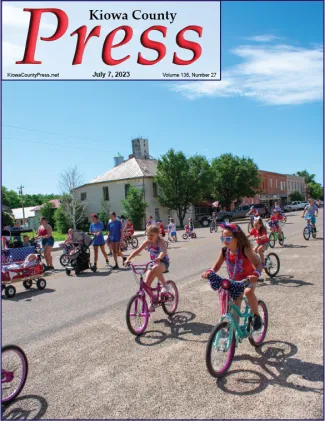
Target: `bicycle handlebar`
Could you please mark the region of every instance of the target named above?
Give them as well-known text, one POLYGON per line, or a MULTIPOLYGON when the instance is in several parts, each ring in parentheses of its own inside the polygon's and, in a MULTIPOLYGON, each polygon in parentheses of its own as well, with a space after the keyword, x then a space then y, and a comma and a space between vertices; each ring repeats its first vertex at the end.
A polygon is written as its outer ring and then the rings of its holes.
POLYGON ((208 276, 209 281, 210 281, 210 277, 213 276, 213 281, 216 285, 220 284, 219 288, 221 287, 226 290, 240 287, 245 288, 249 286, 251 283, 254 287, 257 282, 252 282, 250 279, 246 278, 245 280, 241 281, 235 281, 225 278, 220 277, 219 275, 212 270, 210 270, 208 276))

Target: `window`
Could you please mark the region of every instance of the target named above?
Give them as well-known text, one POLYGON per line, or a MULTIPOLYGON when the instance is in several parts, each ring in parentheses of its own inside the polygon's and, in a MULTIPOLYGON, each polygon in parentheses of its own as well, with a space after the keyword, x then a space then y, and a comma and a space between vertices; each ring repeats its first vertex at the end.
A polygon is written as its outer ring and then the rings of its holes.
POLYGON ((276 189, 278 186, 278 180, 276 178, 276 189))
POLYGON ((291 189, 294 190, 294 184, 292 180, 291 183, 291 189))
POLYGON ((127 197, 127 194, 129 190, 130 186, 130 184, 125 184, 125 197, 127 197))
POLYGON ((282 191, 283 184, 281 180, 280 183, 280 190, 282 191))
POLYGON ((160 215, 159 208, 156 208, 155 211, 155 220, 158 221, 160 220, 160 215))
POLYGON ((157 183, 153 182, 153 197, 157 197, 158 196, 157 183))
POLYGON ((108 201, 109 201, 109 190, 107 186, 106 186, 104 187, 103 188, 103 200, 108 201))
POLYGON ((283 182, 283 190, 287 189, 286 188, 285 184, 287 183, 283 182))
POLYGON ((81 193, 80 197, 81 201, 85 201, 87 198, 87 193, 83 192, 84 193, 81 193))
POLYGON ((270 178, 270 186, 272 189, 272 178, 270 178))

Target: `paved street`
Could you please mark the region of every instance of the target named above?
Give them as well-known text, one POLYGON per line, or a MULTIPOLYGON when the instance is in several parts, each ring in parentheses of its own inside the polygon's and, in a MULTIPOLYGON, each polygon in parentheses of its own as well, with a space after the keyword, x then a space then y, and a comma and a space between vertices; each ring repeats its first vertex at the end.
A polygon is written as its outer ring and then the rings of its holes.
MULTIPOLYGON (((20 285, 13 299, 2 298, 3 330, 3 343, 14 343, 23 347, 29 359, 29 373, 26 385, 20 397, 3 411, 3 419, 138 418, 187 418, 250 419, 285 418, 314 419, 323 418, 323 208, 317 221, 318 238, 305 241, 302 234, 305 221, 300 218, 301 212, 287 214, 288 220, 285 230, 285 247, 277 245, 273 250, 281 259, 280 274, 272 280, 265 277, 265 282, 258 286, 257 295, 267 303, 269 314, 269 329, 263 346, 256 351, 246 340, 237 348, 233 364, 225 378, 217 381, 206 371, 205 352, 208 336, 220 317, 217 295, 199 275, 213 264, 221 248, 220 233, 210 234, 209 229, 196 229, 198 239, 181 240, 169 248, 171 263, 169 277, 177 283, 180 295, 179 307, 176 314, 169 319, 160 307, 152 314, 145 334, 137 339, 129 333, 125 320, 126 303, 138 288, 129 269, 113 270, 104 267, 104 259, 99 263, 100 271, 94 275, 89 269, 79 277, 67 277, 57 260, 61 252, 55 252, 55 267, 59 269, 47 278, 47 289, 26 291, 20 285)), ((143 252, 136 262, 147 262, 147 252, 143 252)), ((247 231, 247 222, 240 225, 247 231)), ((227 275, 223 267, 221 274, 227 275)))

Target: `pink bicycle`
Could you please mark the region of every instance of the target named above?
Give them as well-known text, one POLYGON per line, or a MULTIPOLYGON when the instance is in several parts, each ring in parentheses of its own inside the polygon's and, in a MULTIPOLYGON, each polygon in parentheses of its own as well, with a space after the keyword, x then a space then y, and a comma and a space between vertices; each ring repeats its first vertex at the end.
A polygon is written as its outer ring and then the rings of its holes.
POLYGON ((153 310, 157 307, 162 306, 164 312, 168 315, 173 315, 176 311, 178 304, 178 290, 175 283, 170 280, 166 281, 169 287, 169 291, 165 293, 161 293, 161 284, 158 279, 157 287, 155 288, 148 287, 144 281, 143 276, 153 262, 150 262, 144 265, 138 265, 128 264, 132 269, 135 279, 140 285, 139 289, 135 295, 129 300, 126 311, 126 320, 128 329, 132 334, 137 336, 142 334, 145 330, 147 326, 151 311, 149 310, 146 298, 146 293, 149 297, 150 301, 153 305, 153 310), (139 279, 137 275, 141 275, 139 279))

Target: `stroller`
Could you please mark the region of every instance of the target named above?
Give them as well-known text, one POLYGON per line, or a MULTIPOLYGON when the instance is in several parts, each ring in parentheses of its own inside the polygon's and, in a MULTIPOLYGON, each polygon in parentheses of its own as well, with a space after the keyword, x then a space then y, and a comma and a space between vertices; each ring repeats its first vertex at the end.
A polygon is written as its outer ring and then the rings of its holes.
POLYGON ((72 238, 72 246, 69 250, 65 256, 67 260, 66 270, 66 274, 70 275, 73 269, 78 277, 80 273, 85 270, 90 269, 94 272, 96 272, 96 267, 91 266, 90 261, 90 250, 89 248, 93 240, 92 238, 82 231, 77 230, 73 231, 72 238))

